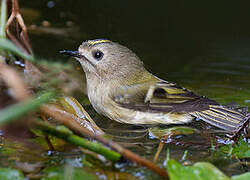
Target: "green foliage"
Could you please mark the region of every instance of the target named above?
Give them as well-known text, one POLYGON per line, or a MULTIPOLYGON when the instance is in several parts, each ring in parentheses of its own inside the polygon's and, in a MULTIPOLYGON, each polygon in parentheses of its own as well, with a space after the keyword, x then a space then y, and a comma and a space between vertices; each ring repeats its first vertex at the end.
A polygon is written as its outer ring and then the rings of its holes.
POLYGON ((0 179, 3 180, 24 180, 24 175, 18 170, 13 169, 9 168, 0 168, 0 179))
POLYGON ((168 160, 167 163, 167 168, 169 173, 170 179, 171 180, 219 180, 231 180, 229 179, 236 180, 245 180, 250 179, 250 173, 240 174, 242 175, 233 176, 232 178, 228 177, 222 172, 212 164, 208 162, 198 162, 196 163, 192 166, 184 166, 174 160, 168 160))
POLYGON ((202 162, 196 163, 192 166, 183 166, 179 163, 174 160, 169 160, 167 163, 167 168, 169 172, 170 178, 172 180, 191 180, 189 179, 196 180, 212 180, 210 179, 217 180, 228 180, 231 178, 229 178, 221 172, 221 171, 211 164, 206 162, 202 162))
POLYGON ((24 115, 25 115, 30 112, 34 111, 42 105, 50 100, 55 96, 55 93, 51 92, 47 92, 42 94, 34 98, 30 99, 26 101, 17 103, 0 111, 0 124, 3 124, 8 122, 14 119, 19 118, 24 115))
POLYGON ((226 153, 227 155, 235 157, 240 159, 243 158, 250 158, 250 144, 246 142, 242 139, 241 139, 236 143, 238 144, 231 145, 233 144, 227 145, 226 145, 220 148, 219 151, 225 154, 226 153))
POLYGON ((249 180, 250 178, 250 172, 248 172, 240 175, 234 176, 233 175, 232 180, 249 180))
POLYGON ((29 60, 34 62, 35 60, 33 56, 31 55, 27 55, 29 54, 24 53, 9 40, 5 39, 0 39, 0 49, 8 51, 24 59, 29 60))
POLYGON ((81 179, 88 180, 96 180, 97 178, 93 175, 86 173, 82 168, 78 168, 65 165, 67 166, 54 167, 50 167, 45 169, 44 171, 45 175, 42 179, 43 180, 83 180, 81 179))

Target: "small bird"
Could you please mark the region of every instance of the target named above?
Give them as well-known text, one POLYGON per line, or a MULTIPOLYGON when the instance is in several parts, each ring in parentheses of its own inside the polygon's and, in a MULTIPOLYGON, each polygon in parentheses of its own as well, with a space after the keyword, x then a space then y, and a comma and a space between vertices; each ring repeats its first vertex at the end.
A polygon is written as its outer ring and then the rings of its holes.
POLYGON ((215 101, 196 94, 186 89, 181 87, 174 83, 163 80, 155 76, 145 69, 143 63, 136 54, 124 46, 106 39, 98 39, 94 40, 89 40, 82 43, 77 51, 60 51, 61 54, 71 56, 77 59, 80 63, 86 75, 87 85, 87 91, 89 99, 92 105, 97 112, 109 118, 122 123, 135 124, 180 124, 187 123, 196 118, 198 118, 212 125, 230 132, 235 132, 239 130, 248 119, 246 115, 232 108, 220 105, 215 101))

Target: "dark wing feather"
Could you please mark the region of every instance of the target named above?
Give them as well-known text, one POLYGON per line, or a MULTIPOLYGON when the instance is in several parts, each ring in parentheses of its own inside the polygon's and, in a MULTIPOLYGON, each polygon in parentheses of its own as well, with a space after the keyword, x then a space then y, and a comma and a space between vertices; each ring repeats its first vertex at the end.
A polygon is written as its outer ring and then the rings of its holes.
POLYGON ((144 101, 132 102, 128 101, 124 102, 117 102, 122 106, 126 108, 133 109, 140 111, 156 113, 157 112, 183 113, 188 113, 197 118, 199 118, 210 124, 225 130, 233 132, 236 131, 245 123, 246 119, 245 115, 235 110, 224 107, 220 105, 216 102, 205 97, 197 95, 186 89, 180 87, 175 84, 163 81, 155 83, 148 88, 148 92, 144 96, 144 101))
POLYGON ((240 112, 239 112, 236 110, 230 109, 219 105, 213 106, 215 105, 210 105, 208 110, 202 111, 198 111, 190 113, 191 114, 196 117, 201 119, 210 124, 215 126, 226 130, 232 132, 238 131, 248 119, 245 115, 240 112))
MULTIPOLYGON (((143 97, 144 97, 142 101, 138 101, 134 102, 130 101, 118 102, 120 104, 124 107, 138 110, 142 111, 153 112, 162 112, 183 113, 187 113, 196 111, 200 111, 209 109, 209 105, 218 105, 218 103, 203 96, 197 95, 186 89, 180 87, 175 84, 167 82, 159 82, 152 84, 147 88, 147 92, 144 93, 143 97)), ((133 99, 135 98, 130 98, 133 99)))

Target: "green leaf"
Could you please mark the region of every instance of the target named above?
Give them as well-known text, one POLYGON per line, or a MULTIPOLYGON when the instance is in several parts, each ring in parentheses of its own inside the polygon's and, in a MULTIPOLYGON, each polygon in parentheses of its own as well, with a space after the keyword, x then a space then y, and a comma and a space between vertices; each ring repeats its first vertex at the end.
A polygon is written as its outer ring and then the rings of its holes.
POLYGON ((55 167, 51 167, 47 168, 44 170, 45 175, 46 176, 41 179, 44 180, 83 180, 81 179, 88 180, 96 180, 97 178, 93 175, 89 174, 82 169, 83 168, 78 168, 66 165, 66 166, 55 167))
POLYGON ((9 168, 0 168, 0 179, 7 180, 24 180, 24 176, 21 171, 9 168))
POLYGON ((18 55, 18 56, 27 60, 33 61, 34 62, 35 60, 33 56, 31 55, 29 55, 23 52, 17 47, 9 40, 1 38, 0 41, 0 49, 12 52, 13 54, 18 55))
POLYGON ((240 175, 234 176, 233 175, 232 180, 249 180, 250 178, 250 172, 248 172, 240 175))
POLYGON ((49 102, 49 100, 55 96, 55 93, 51 92, 46 92, 34 98, 21 102, 15 104, 0 111, 0 124, 3 124, 27 114, 28 113, 34 111, 40 107, 40 105, 45 103, 49 102))
POLYGON ((231 179, 224 174, 212 164, 207 162, 200 162, 196 163, 192 166, 183 166, 179 163, 174 160, 169 160, 167 163, 167 167, 170 177, 171 180, 229 180, 231 179))

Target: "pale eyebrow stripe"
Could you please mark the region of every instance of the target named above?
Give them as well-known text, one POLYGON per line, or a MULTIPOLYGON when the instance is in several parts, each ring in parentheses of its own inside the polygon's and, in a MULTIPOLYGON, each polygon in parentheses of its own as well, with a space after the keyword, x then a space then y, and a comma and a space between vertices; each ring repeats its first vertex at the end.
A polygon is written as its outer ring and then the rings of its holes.
POLYGON ((107 40, 99 40, 95 41, 88 41, 88 43, 92 46, 97 45, 95 44, 106 43, 110 43, 113 41, 107 40))

